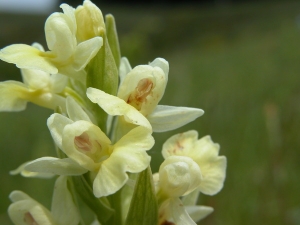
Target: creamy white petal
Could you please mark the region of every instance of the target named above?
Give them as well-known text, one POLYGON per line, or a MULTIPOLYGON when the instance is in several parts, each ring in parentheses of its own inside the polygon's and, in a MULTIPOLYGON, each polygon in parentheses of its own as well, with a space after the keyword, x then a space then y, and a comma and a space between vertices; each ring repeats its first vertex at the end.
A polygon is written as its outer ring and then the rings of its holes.
POLYGON ((68 60, 72 55, 75 50, 76 46, 77 45, 75 36, 70 29, 68 24, 65 18, 67 16, 62 13, 52 13, 48 18, 45 23, 45 31, 46 39, 48 47, 52 52, 55 56, 55 58, 51 58, 51 62, 52 61, 59 64, 68 60))
POLYGON ((74 175, 79 175, 83 174, 87 172, 87 170, 71 159, 70 158, 66 158, 62 159, 51 157, 43 157, 32 161, 28 163, 25 167, 26 170, 34 172, 47 173, 59 175, 71 176, 74 175))
POLYGON ((51 178, 55 175, 54 174, 44 173, 36 172, 32 172, 25 169, 26 165, 32 161, 28 161, 30 162, 26 162, 20 165, 17 169, 10 171, 10 175, 15 175, 20 174, 24 177, 28 177, 43 178, 51 178))
POLYGON ((102 46, 103 45, 103 41, 102 37, 95 37, 93 38, 88 40, 80 43, 76 48, 75 52, 74 53, 74 60, 73 65, 74 69, 78 71, 84 69, 89 62, 97 53, 102 46))
POLYGON ((189 154, 195 161, 200 167, 203 175, 203 180, 199 188, 202 193, 209 195, 213 195, 219 192, 223 188, 223 184, 226 176, 226 169, 227 161, 225 156, 218 156, 220 146, 212 141, 210 136, 206 136, 196 141, 195 146, 195 150, 189 154))
POLYGON ((195 143, 197 141, 198 137, 198 132, 193 130, 190 131, 174 135, 167 140, 163 145, 162 154, 164 158, 166 158, 172 155, 178 155, 189 156, 190 152, 193 152, 195 143))
POLYGON ((0 59, 6 62, 10 63, 14 63, 19 68, 30 69, 34 69, 41 70, 48 73, 55 74, 59 71, 58 70, 54 64, 49 61, 48 58, 43 56, 41 51, 31 46, 23 44, 15 44, 8 46, 0 50, 0 59))
POLYGON ((45 52, 44 47, 40 44, 36 42, 34 42, 31 46, 41 51, 41 52, 45 52))
POLYGON ((203 219, 214 211, 215 210, 211 207, 205 206, 185 206, 185 209, 191 218, 196 222, 197 222, 203 219))
POLYGON ((162 69, 163 70, 166 77, 166 80, 168 80, 169 66, 168 60, 167 62, 165 59, 161 58, 157 58, 149 64, 150 66, 154 67, 158 67, 162 69))
POLYGON ((142 127, 137 127, 129 132, 113 146, 113 151, 109 158, 102 163, 98 173, 94 181, 93 188, 95 196, 98 197, 107 196, 114 193, 120 189, 127 182, 128 178, 127 172, 136 173, 141 172, 149 166, 150 162, 150 156, 147 155, 146 150, 149 150, 154 145, 154 140, 150 132, 146 128, 142 127))
POLYGON ((30 196, 25 193, 21 191, 15 190, 16 191, 12 191, 9 196, 9 199, 13 202, 15 202, 23 200, 31 199, 30 196))
POLYGON ((87 96, 93 103, 97 103, 104 111, 110 115, 114 115, 123 116, 126 121, 130 123, 146 127, 147 129, 152 130, 152 128, 148 120, 139 112, 133 107, 125 102, 125 101, 115 96, 111 95, 110 95, 100 90, 93 88, 88 88, 87 91, 87 96))
POLYGON ((24 84, 27 84, 29 88, 33 89, 34 90, 46 88, 50 83, 50 74, 40 70, 26 69, 21 69, 21 71, 23 79, 24 84))
POLYGON ((61 74, 53 74, 50 76, 50 80, 51 90, 53 93, 61 93, 67 85, 69 77, 68 79, 68 77, 61 74))
POLYGON ((124 165, 123 161, 115 160, 112 156, 103 162, 95 179, 94 178, 93 187, 93 191, 95 196, 97 197, 101 197, 110 195, 116 192, 124 186, 128 179, 128 176, 126 172, 126 164, 124 165))
POLYGON ((178 198, 172 198, 170 201, 170 208, 172 217, 176 225, 196 225, 196 224, 189 215, 185 209, 185 208, 182 203, 180 199, 178 198))
POLYGON ((120 63, 119 73, 120 79, 120 84, 122 83, 125 77, 132 69, 131 65, 130 65, 129 61, 126 57, 122 57, 120 63))
POLYGON ((67 102, 67 111, 69 118, 73 121, 83 120, 91 122, 90 118, 80 105, 70 96, 68 96, 67 99, 66 104, 67 102))
POLYGON ((15 81, 3 81, 5 82, 0 82, 0 111, 21 111, 25 109, 29 98, 28 93, 29 92, 27 88, 23 83, 15 81))
POLYGON ((47 125, 49 129, 53 139, 57 146, 62 150, 62 136, 64 127, 69 124, 73 123, 73 121, 62 115, 57 113, 54 113, 49 117, 47 121, 47 125))
POLYGON ((183 107, 168 106, 162 105, 158 105, 151 114, 147 116, 147 118, 152 126, 154 132, 163 132, 176 129, 190 122, 203 115, 204 111, 200 109, 195 108, 183 107))
POLYGON ((182 199, 182 201, 185 206, 189 205, 190 206, 196 205, 198 200, 199 196, 200 193, 198 189, 195 190, 187 195, 185 195, 182 199))
POLYGON ((161 189, 164 190, 165 194, 171 197, 178 197, 189 194, 197 188, 201 183, 202 177, 201 172, 199 167, 191 158, 183 156, 171 156, 167 158, 161 165, 159 169, 159 178, 160 182, 159 184, 161 189))
POLYGON ((150 149, 151 149, 154 144, 154 139, 149 131, 143 127, 136 127, 130 131, 124 136, 114 145, 114 149, 112 155, 109 157, 113 157, 115 161, 116 160, 123 163, 126 168, 126 172, 136 173, 144 170, 149 166, 151 157, 145 152, 150 149))
POLYGON ((65 16, 65 19, 68 24, 68 26, 72 34, 76 34, 77 30, 75 14, 75 9, 67 4, 61 4, 60 7, 62 9, 65 16))
POLYGON ((225 156, 220 156, 215 159, 207 162, 204 164, 200 164, 201 169, 202 167, 203 175, 203 182, 200 184, 199 189, 202 193, 209 195, 214 195, 218 193, 223 187, 226 176, 226 169, 227 161, 225 156))
POLYGON ((58 67, 58 72, 63 75, 70 77, 79 81, 83 84, 85 85, 86 81, 86 71, 84 70, 79 70, 79 71, 74 68, 72 63, 68 64, 58 67))
POLYGON ((53 195, 52 200, 51 212, 53 217, 57 223, 57 224, 62 225, 76 225, 80 222, 79 214, 78 210, 73 200, 73 198, 69 191, 67 181, 67 177, 65 176, 60 176, 56 181, 55 183, 53 195))

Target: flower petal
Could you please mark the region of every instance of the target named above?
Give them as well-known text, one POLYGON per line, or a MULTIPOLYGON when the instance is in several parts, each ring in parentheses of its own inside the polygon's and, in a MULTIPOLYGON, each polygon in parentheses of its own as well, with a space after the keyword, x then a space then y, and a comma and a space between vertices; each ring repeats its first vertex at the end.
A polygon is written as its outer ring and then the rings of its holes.
POLYGON ((55 74, 59 71, 57 69, 48 59, 48 58, 42 56, 43 52, 42 52, 36 48, 28 45, 22 44, 14 44, 9 46, 8 46, 0 50, 0 59, 6 62, 10 63, 14 63, 19 68, 30 69, 34 69, 41 70, 48 73, 55 74))
POLYGON ((50 74, 40 70, 26 69, 21 69, 21 71, 23 79, 24 84, 27 84, 29 88, 33 89, 34 90, 42 89, 48 86, 49 86, 50 80, 50 74))
POLYGON ((157 58, 149 64, 150 66, 154 67, 158 67, 162 69, 163 70, 166 77, 166 80, 168 80, 169 66, 168 60, 167 62, 165 59, 161 58, 157 58))
POLYGON ((95 179, 94 178, 93 187, 93 191, 95 196, 97 197, 101 197, 110 195, 116 192, 120 189, 121 189, 128 179, 128 176, 124 167, 123 163, 118 160, 114 159, 113 157, 109 157, 108 159, 103 162, 95 179))
POLYGON ((62 9, 65 16, 65 19, 68 24, 69 30, 70 28, 71 33, 76 34, 77 30, 75 14, 75 9, 67 4, 61 4, 60 7, 62 9))
POLYGON ((185 209, 180 199, 178 198, 172 198, 170 201, 170 209, 172 217, 176 225, 196 225, 196 224, 189 215, 185 209))
POLYGON ((93 38, 88 40, 80 43, 77 47, 74 54, 74 60, 73 65, 74 69, 78 71, 84 69, 89 62, 97 53, 102 46, 103 45, 103 41, 102 37, 95 37, 93 38))
POLYGON ((195 108, 183 107, 176 107, 172 106, 158 105, 155 109, 151 114, 147 116, 147 118, 152 126, 154 132, 163 132, 176 129, 194 120, 204 114, 204 111, 200 109, 195 108))
POLYGON ((58 72, 63 75, 70 77, 79 81, 83 84, 85 85, 86 81, 86 71, 84 70, 75 70, 75 67, 74 69, 73 64, 67 64, 63 66, 60 66, 58 72))
POLYGON ((12 192, 11 192, 9 196, 10 200, 13 202, 15 202, 23 200, 31 199, 30 196, 25 193, 21 191, 16 190, 12 192))
POLYGON ((148 120, 139 112, 133 107, 125 102, 125 101, 115 96, 111 95, 108 94, 100 90, 93 88, 88 88, 87 91, 87 96, 93 103, 97 103, 104 111, 110 115, 114 115, 123 116, 126 121, 130 123, 146 127, 147 129, 152 130, 151 126, 148 120))
POLYGON ((189 194, 197 188, 201 183, 202 177, 201 172, 199 167, 191 158, 183 156, 171 156, 167 158, 161 165, 159 169, 159 178, 160 182, 159 184, 161 189, 165 191, 163 192, 171 197, 178 197, 189 194))
POLYGON ((53 74, 50 76, 51 90, 54 93, 61 93, 67 85, 68 81, 68 77, 61 74, 53 74))
POLYGON ((190 152, 194 151, 194 144, 198 138, 198 134, 197 131, 192 130, 190 131, 174 135, 167 140, 163 145, 162 154, 165 159, 170 156, 172 155, 176 155, 189 156, 190 152))
POLYGON ((25 109, 27 104, 28 98, 28 92, 29 92, 27 88, 23 83, 15 81, 3 81, 5 82, 0 82, 0 111, 21 111, 25 109))
POLYGON ((214 211, 215 210, 211 207, 205 206, 185 206, 185 209, 191 218, 196 222, 197 222, 203 219, 214 211))
POLYGON ((122 83, 125 77, 132 69, 132 68, 127 58, 126 57, 122 57, 121 59, 119 71, 120 80, 120 84, 122 83))
POLYGON ((76 225, 78 224, 80 220, 79 215, 78 209, 74 203, 73 198, 69 191, 67 181, 67 177, 65 176, 60 176, 56 181, 55 183, 53 196, 52 201, 51 212, 57 224, 76 225))
POLYGON ((136 127, 130 131, 124 136, 114 145, 114 149, 112 155, 110 156, 117 160, 119 160, 124 164, 124 168, 126 172, 135 173, 141 172, 149 166, 150 160, 151 157, 145 152, 150 149, 151 149, 154 144, 154 139, 149 131, 143 127, 136 127))
POLYGON ((47 121, 47 125, 49 129, 53 139, 57 146, 62 150, 62 135, 64 127, 69 124, 73 123, 73 121, 62 115, 57 113, 54 113, 49 117, 47 121))
POLYGON ((26 165, 32 161, 28 161, 30 162, 26 162, 22 164, 16 169, 12 171, 10 171, 10 175, 15 175, 20 174, 24 177, 28 177, 43 178, 51 178, 55 175, 54 174, 44 173, 37 172, 33 172, 26 170, 25 169, 26 165))
POLYGON ((89 117, 80 105, 70 96, 68 96, 67 99, 66 104, 67 102, 67 112, 70 119, 74 121, 74 122, 79 120, 83 120, 91 122, 90 118, 89 117))
POLYGON ((79 175, 83 174, 87 172, 87 170, 82 167, 77 163, 71 159, 70 158, 66 158, 62 159, 51 157, 43 157, 32 161, 28 163, 25 167, 26 170, 34 172, 45 173, 50 173, 50 174, 70 176, 75 175, 79 175))
POLYGON ((209 136, 205 136, 197 141, 195 145, 195 149, 191 155, 190 155, 199 166, 200 166, 203 177, 203 180, 198 189, 203 193, 209 195, 213 195, 219 192, 223 188, 223 184, 226 176, 226 168, 227 162, 226 157, 222 156, 218 156, 219 150, 219 145, 214 143, 209 136))
POLYGON ((70 29, 67 18, 68 18, 65 14, 61 13, 52 13, 48 18, 45 23, 45 30, 46 40, 48 47, 56 57, 50 59, 58 66, 63 62, 67 61, 72 55, 75 50, 77 44, 76 40, 75 35, 70 29))

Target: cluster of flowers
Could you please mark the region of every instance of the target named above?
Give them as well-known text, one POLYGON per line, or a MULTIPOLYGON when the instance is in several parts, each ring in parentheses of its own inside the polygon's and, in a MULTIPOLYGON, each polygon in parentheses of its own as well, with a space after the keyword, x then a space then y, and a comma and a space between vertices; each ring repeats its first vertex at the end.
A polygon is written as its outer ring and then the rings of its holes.
POLYGON ((126 57, 121 57, 114 19, 112 15, 107 15, 104 20, 100 9, 88 0, 75 9, 66 4, 60 5, 64 13, 52 13, 45 22, 45 33, 48 51, 36 42, 31 46, 23 44, 14 44, 0 50, 0 59, 9 63, 14 63, 21 71, 23 82, 11 81, 0 82, 0 111, 20 111, 25 109, 28 101, 55 111, 49 118, 47 124, 57 149, 57 157, 43 157, 23 164, 11 173, 20 174, 26 177, 39 177, 43 178, 57 176, 50 210, 26 194, 21 191, 14 191, 9 195, 12 203, 7 211, 14 224, 40 225, 115 224, 145 224, 154 225, 161 224, 191 225, 203 218, 214 210, 210 207, 196 205, 199 193, 214 195, 222 189, 226 170, 226 157, 219 155, 219 145, 212 142, 209 136, 199 139, 196 131, 190 131, 173 136, 164 143, 162 150, 164 161, 161 165, 158 173, 152 175, 150 164, 151 157, 147 153, 154 145, 153 132, 164 132, 178 128, 194 120, 204 113, 201 109, 158 105, 164 93, 168 79, 169 65, 165 59, 157 58, 148 65, 139 65, 132 69, 126 57), (88 207, 94 216, 88 223, 82 213, 82 204, 88 207))

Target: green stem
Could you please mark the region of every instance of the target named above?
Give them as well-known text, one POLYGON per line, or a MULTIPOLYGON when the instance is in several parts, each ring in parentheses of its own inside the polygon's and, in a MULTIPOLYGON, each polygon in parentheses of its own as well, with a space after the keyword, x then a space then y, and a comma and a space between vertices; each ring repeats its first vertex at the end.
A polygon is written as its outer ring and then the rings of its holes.
MULTIPOLYGON (((68 177, 69 189, 74 201, 74 202, 77 207, 77 209, 79 209, 79 204, 76 192, 74 185, 74 183, 72 179, 70 178, 72 177, 68 177)), ((85 223, 80 212, 81 211, 79 210, 78 210, 79 212, 78 212, 80 219, 80 223, 81 225, 85 225, 85 223)))

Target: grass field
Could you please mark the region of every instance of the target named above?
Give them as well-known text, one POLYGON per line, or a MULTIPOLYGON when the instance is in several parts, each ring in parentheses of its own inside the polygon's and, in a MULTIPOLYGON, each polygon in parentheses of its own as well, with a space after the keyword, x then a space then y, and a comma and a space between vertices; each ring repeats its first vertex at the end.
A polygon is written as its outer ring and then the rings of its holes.
MULTIPOLYGON (((133 66, 147 63, 157 57, 164 57, 170 62, 169 84, 161 104, 196 107, 206 110, 204 116, 192 123, 174 131, 155 135, 156 145, 151 151, 153 171, 156 171, 162 159, 160 153, 163 142, 171 135, 192 129, 198 130, 200 137, 210 133, 213 140, 221 145, 220 154, 226 156, 228 160, 227 176, 224 188, 217 196, 201 196, 199 203, 214 207, 215 212, 198 224, 207 225, 250 225, 254 224, 291 225, 300 224, 300 139, 299 135, 300 121, 300 3, 292 3, 272 4, 252 4, 222 7, 148 8, 118 8, 102 7, 104 13, 111 13, 115 15, 120 36, 122 55, 128 57, 133 66)), ((0 164, 1 183, 0 188, 0 224, 10 224, 6 211, 9 201, 7 196, 12 190, 19 189, 25 191, 46 205, 50 205, 53 180, 42 181, 11 176, 7 173, 25 161, 46 155, 54 155, 52 143, 45 121, 52 112, 29 104, 27 111, 16 113, 0 113, 0 147, 1 151, 0 164)), ((0 24, 10 28, 4 21, 10 21, 13 27, 0 37, 2 47, 10 43, 21 42, 29 43, 43 40, 42 25, 45 18, 19 17, 12 20, 10 15, 0 15, 0 24), (36 21, 40 34, 32 25, 30 33, 21 29, 27 21, 36 21), (22 40, 22 31, 29 35, 22 40), (14 33, 14 37, 7 36, 14 33)), ((18 70, 11 65, 0 62, 0 79, 19 79, 18 70)))

